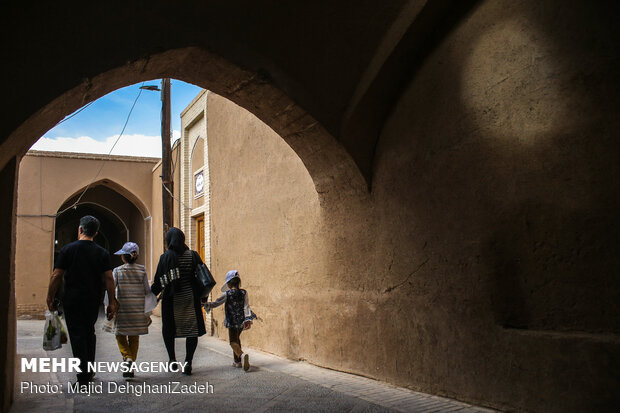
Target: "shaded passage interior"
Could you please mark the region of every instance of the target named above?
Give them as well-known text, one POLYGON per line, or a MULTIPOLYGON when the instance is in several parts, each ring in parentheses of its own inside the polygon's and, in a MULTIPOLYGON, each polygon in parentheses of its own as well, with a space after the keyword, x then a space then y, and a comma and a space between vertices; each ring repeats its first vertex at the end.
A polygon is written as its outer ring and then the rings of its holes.
MULTIPOLYGON (((40 93, 14 92, 17 102, 8 113, 0 149, 3 185, 2 278, 10 292, 14 285, 14 214, 13 189, 19 157, 40 134, 69 112, 115 88, 168 74, 212 90, 206 104, 211 196, 211 258, 218 282, 231 267, 239 269, 265 323, 246 337, 248 345, 427 392, 508 410, 557 412, 609 411, 620 403, 617 393, 620 346, 617 298, 620 292, 616 255, 620 243, 618 135, 619 82, 615 74, 619 54, 618 5, 577 1, 473 2, 464 10, 453 2, 429 0, 415 13, 405 13, 405 2, 338 4, 333 11, 309 3, 260 9, 275 20, 267 27, 263 21, 243 26, 258 6, 245 2, 238 22, 224 25, 229 8, 204 5, 172 12, 158 1, 148 16, 160 22, 163 9, 179 28, 163 39, 138 22, 131 30, 145 29, 144 44, 90 35, 65 50, 52 45, 50 61, 59 62, 45 73, 51 84, 40 93), (365 129, 359 114, 370 108, 384 113, 374 142, 359 147, 341 131, 365 129), (406 76, 389 76, 388 61, 411 56, 406 76), (391 99, 363 99, 375 89, 391 99), (79 61, 69 72, 62 61, 79 61)), ((14 315, 10 296, 5 303, 7 369, 11 371, 14 315)), ((120 16, 104 13, 101 22, 118 22, 133 13, 125 9, 120 16)), ((4 406, 8 406, 12 375, 6 375, 4 406)), ((48 38, 60 42, 66 34, 57 28, 48 38)), ((20 55, 24 67, 35 67, 33 58, 20 55)), ((45 45, 22 47, 37 56, 45 45)), ((32 39, 25 34, 12 48, 32 39)), ((18 23, 26 16, 14 11, 18 23)))

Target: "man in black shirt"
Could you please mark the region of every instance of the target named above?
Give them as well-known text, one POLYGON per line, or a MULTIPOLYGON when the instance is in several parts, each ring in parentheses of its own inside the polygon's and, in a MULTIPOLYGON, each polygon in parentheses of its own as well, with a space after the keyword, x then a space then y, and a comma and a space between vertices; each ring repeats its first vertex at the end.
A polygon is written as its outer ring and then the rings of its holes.
POLYGON ((107 316, 110 320, 114 315, 118 306, 115 296, 115 289, 109 253, 93 241, 99 229, 99 222, 94 216, 83 216, 80 221, 78 232, 78 240, 67 245, 62 248, 55 262, 48 289, 47 304, 50 311, 54 311, 54 298, 64 276, 64 288, 63 307, 72 349, 74 357, 80 358, 80 368, 82 372, 77 375, 79 384, 85 384, 92 380, 93 374, 87 370, 88 362, 93 362, 95 358, 96 338, 94 329, 103 295, 103 280, 111 303, 107 310, 107 316))

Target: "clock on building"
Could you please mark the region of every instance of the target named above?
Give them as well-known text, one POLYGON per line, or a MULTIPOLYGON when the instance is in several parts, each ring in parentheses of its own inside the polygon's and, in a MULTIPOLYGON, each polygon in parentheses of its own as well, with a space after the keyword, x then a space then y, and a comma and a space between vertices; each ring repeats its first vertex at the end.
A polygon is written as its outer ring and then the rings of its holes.
POLYGON ((204 187, 204 179, 203 172, 201 171, 195 174, 195 195, 198 195, 203 193, 204 187))

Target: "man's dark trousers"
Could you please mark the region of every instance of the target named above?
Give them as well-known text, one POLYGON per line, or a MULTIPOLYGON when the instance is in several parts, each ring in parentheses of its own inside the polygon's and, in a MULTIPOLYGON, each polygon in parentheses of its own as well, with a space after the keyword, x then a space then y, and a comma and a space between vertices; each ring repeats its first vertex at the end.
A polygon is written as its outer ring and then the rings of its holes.
POLYGON ((96 345, 95 324, 97 320, 99 311, 99 305, 93 305, 93 302, 98 303, 97 299, 89 303, 69 302, 64 302, 64 313, 73 354, 73 356, 80 359, 80 365, 81 373, 76 374, 79 382, 86 382, 91 380, 94 374, 88 371, 88 362, 94 362, 95 359, 96 345))

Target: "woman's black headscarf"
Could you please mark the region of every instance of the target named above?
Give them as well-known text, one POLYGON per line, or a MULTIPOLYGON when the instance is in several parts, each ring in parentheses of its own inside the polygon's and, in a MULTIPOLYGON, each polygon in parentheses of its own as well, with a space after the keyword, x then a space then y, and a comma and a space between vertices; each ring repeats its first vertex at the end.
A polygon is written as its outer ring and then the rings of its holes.
POLYGON ((172 250, 178 255, 182 255, 185 251, 189 249, 185 242, 185 236, 183 232, 179 228, 173 227, 167 232, 166 237, 166 242, 168 250, 172 250))
MULTIPOLYGON (((165 253, 161 255, 156 271, 154 282, 151 288, 152 292, 157 295, 163 288, 160 278, 162 274, 166 274, 172 269, 179 268, 179 262, 178 257, 189 249, 185 242, 185 235, 180 229, 173 227, 166 233, 166 242, 168 249, 165 253)), ((173 294, 176 282, 173 282, 173 288, 170 290, 173 294)))

